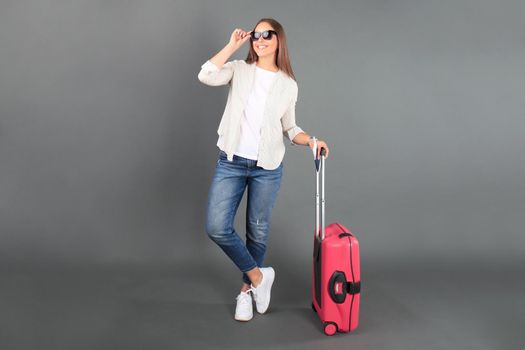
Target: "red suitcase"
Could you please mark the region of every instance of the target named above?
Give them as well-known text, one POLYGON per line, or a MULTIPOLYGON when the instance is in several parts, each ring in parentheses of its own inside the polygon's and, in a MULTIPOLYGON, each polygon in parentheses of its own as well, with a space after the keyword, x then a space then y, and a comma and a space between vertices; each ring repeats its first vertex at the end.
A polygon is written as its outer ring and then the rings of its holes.
POLYGON ((325 150, 321 149, 320 169, 319 168, 319 161, 316 160, 317 183, 316 188, 316 227, 314 237, 312 292, 312 307, 323 323, 325 335, 332 335, 338 332, 350 332, 357 328, 359 320, 360 292, 360 268, 359 245, 357 238, 343 225, 339 223, 333 223, 325 227, 325 199, 324 195, 325 163, 325 150), (321 232, 319 228, 319 169, 322 175, 321 208, 321 232))

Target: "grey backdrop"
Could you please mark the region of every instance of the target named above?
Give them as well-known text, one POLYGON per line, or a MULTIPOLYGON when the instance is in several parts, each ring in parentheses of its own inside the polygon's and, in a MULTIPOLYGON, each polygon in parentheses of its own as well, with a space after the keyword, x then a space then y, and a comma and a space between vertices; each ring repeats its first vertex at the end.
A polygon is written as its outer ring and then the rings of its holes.
MULTIPOLYGON (((185 266, 180 278, 191 273, 186 267, 200 265, 204 274, 210 266, 233 276, 237 270, 203 232, 206 198, 217 155, 216 130, 226 102, 227 87, 211 88, 198 82, 199 66, 224 46, 235 26, 250 30, 260 17, 276 17, 286 29, 293 68, 299 85, 297 123, 308 132, 326 140, 332 148, 327 164, 327 222, 343 221, 360 239, 363 266, 432 266, 461 263, 523 267, 525 252, 524 120, 525 64, 525 4, 520 0, 373 1, 91 1, 1 1, 0 6, 0 254, 2 266, 60 264, 123 264, 185 266)), ((273 213, 268 262, 291 274, 303 271, 297 282, 308 284, 313 227, 314 166, 308 148, 287 145, 283 184, 273 213)), ((243 233, 244 203, 237 218, 238 230, 243 233)), ((233 58, 243 59, 248 49, 245 45, 233 58)))
MULTIPOLYGON (((234 27, 251 28, 259 17, 272 16, 281 21, 287 31, 292 62, 299 86, 297 122, 308 132, 328 140, 333 153, 327 164, 327 220, 345 222, 361 240, 364 259, 506 260, 523 258, 525 250, 525 228, 524 137, 525 48, 523 39, 525 6, 519 1, 380 1, 284 2, 268 0, 263 3, 236 1, 3 1, 0 13, 0 167, 0 257, 7 261, 170 261, 212 254, 218 249, 204 236, 203 223, 206 197, 216 158, 216 131, 225 103, 227 87, 211 88, 200 83, 196 77, 202 63, 225 45, 234 27)), ((308 252, 311 245, 314 171, 308 148, 288 145, 285 157, 285 176, 273 216, 270 252, 277 259, 293 259, 308 252)), ((245 45, 233 58, 244 59, 247 49, 245 45)), ((240 232, 244 215, 239 213, 240 232)))

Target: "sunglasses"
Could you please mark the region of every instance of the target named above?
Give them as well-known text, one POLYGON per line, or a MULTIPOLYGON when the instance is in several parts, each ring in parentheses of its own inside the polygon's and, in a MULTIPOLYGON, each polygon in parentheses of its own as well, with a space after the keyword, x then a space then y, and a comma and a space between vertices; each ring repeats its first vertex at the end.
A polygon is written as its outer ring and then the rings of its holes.
POLYGON ((273 30, 266 30, 268 31, 258 32, 251 32, 250 37, 251 35, 251 40, 257 40, 262 36, 263 39, 267 40, 271 40, 274 34, 277 36, 277 32, 273 30))

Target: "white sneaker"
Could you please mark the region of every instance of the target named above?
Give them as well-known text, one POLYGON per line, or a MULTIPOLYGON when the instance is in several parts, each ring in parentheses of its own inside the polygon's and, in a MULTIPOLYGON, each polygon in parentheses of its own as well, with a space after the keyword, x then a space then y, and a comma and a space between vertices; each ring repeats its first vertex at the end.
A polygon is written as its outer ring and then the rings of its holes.
POLYGON ((261 282, 257 288, 252 285, 251 284, 251 288, 256 305, 257 312, 264 314, 267 310, 269 306, 270 302, 271 294, 271 288, 275 278, 275 270, 271 267, 266 267, 264 268, 259 268, 263 276, 261 282))
POLYGON ((252 297, 248 290, 247 292, 241 292, 236 298, 237 301, 235 313, 235 320, 242 321, 248 321, 252 319, 253 315, 253 306, 252 297))

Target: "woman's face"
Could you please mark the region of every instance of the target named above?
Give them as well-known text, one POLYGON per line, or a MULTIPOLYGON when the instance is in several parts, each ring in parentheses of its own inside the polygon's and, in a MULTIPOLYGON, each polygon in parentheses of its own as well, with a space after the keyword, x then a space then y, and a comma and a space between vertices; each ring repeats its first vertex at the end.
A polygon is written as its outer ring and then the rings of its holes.
MULTIPOLYGON (((273 34, 270 40, 263 39, 261 35, 258 40, 252 40, 252 46, 256 53, 260 57, 264 57, 274 55, 278 48, 278 40, 277 35, 273 34)), ((263 32, 267 30, 274 30, 270 24, 265 22, 260 22, 255 29, 256 32, 263 32)))

